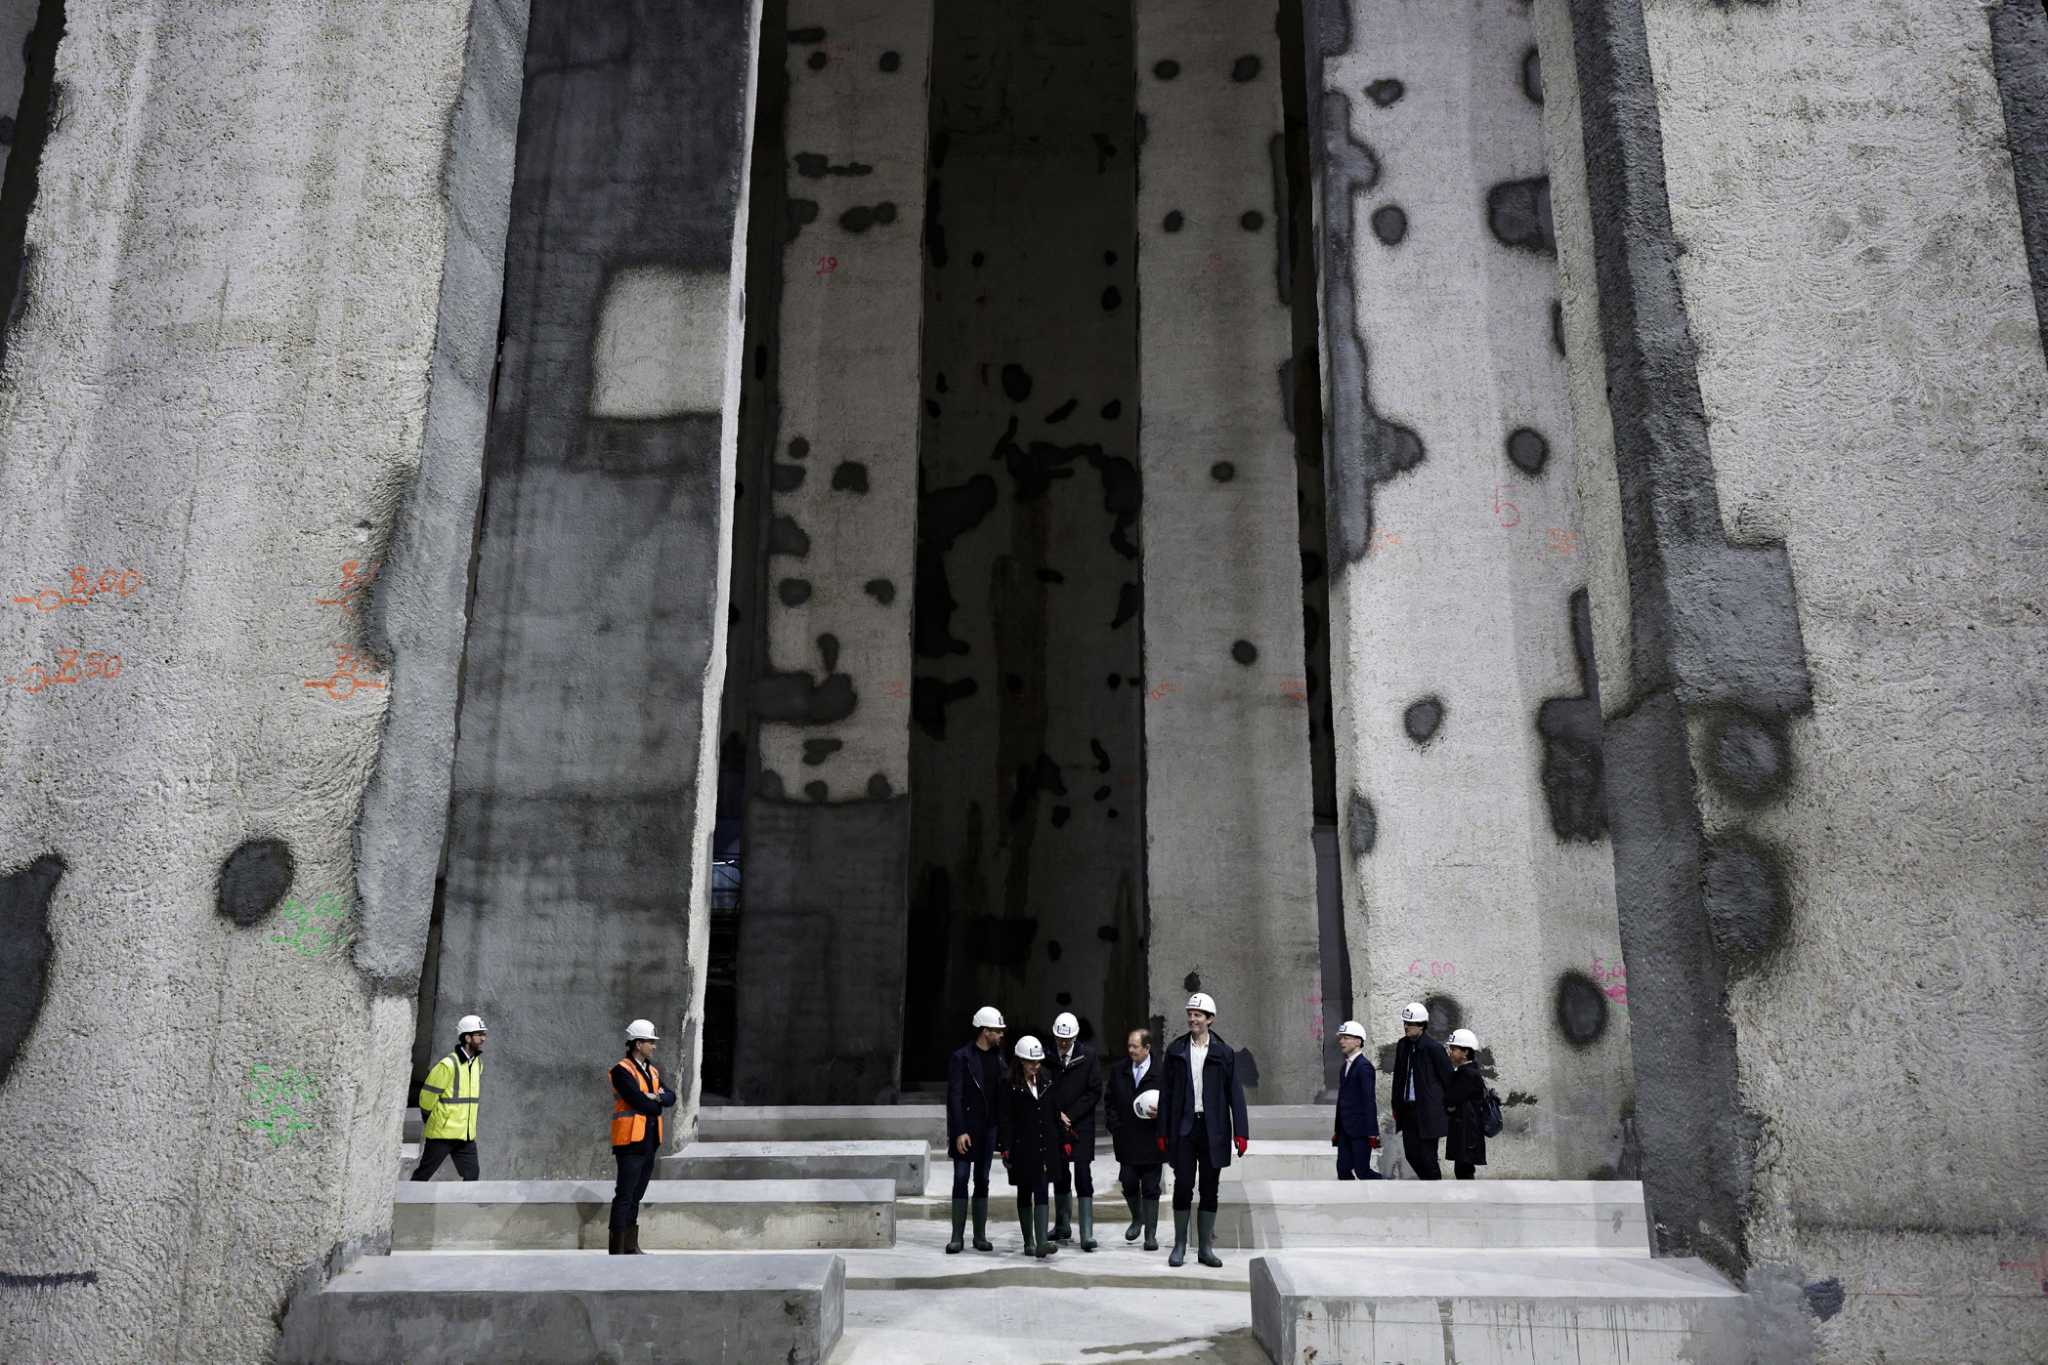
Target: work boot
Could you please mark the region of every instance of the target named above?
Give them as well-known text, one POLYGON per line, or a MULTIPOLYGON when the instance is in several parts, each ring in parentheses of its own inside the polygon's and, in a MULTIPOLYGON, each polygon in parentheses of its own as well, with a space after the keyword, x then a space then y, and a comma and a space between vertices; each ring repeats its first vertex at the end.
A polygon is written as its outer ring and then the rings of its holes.
POLYGON ((1146 1199, 1141 1202, 1144 1218, 1144 1236, 1143 1251, 1155 1251, 1159 1249, 1157 1237, 1159 1203, 1158 1199, 1146 1199))
POLYGON ((1056 1213, 1055 1225, 1050 1233, 1051 1241, 1068 1241, 1073 1240, 1069 1222, 1070 1196, 1064 1193, 1055 1193, 1056 1213))
POLYGON ((1168 1260, 1169 1266, 1179 1267, 1184 1264, 1190 1215, 1190 1210, 1175 1207, 1173 1211, 1175 1230, 1175 1244, 1168 1260))
POLYGON ((639 1228, 637 1222, 629 1225, 625 1231, 625 1244, 624 1249, 626 1254, 644 1254, 640 1245, 639 1228))
POLYGON ((1034 1220, 1037 1238, 1036 1256, 1041 1259, 1048 1258, 1058 1252, 1058 1246, 1048 1238, 1047 1227, 1050 1211, 1043 1203, 1035 1205, 1034 1220))
POLYGON ((1023 1238, 1023 1252, 1028 1256, 1036 1255, 1034 1244, 1034 1224, 1031 1195, 1021 1193, 1018 1198, 1018 1209, 1023 1238))
POLYGON ((1198 1258, 1203 1265, 1219 1269, 1223 1263, 1214 1251, 1214 1232, 1217 1215, 1217 1210, 1200 1210, 1197 1219, 1199 1242, 1198 1258))
POLYGON ((1142 1230, 1142 1201, 1126 1190, 1124 1197, 1131 1216, 1131 1221, 1124 1234, 1126 1242, 1132 1242, 1138 1239, 1142 1230))
POLYGON ((951 1238, 945 1247, 946 1254, 959 1254, 964 1248, 964 1232, 968 1209, 968 1200, 964 1198, 952 1198, 951 1203, 951 1238))
POLYGON ((624 1232, 621 1228, 614 1226, 609 1229, 608 1254, 613 1255, 623 1254, 624 1232))
POLYGON ((993 1246, 986 1236, 986 1230, 988 1207, 988 1197, 984 1195, 974 1197, 971 1204, 973 1223, 973 1246, 978 1251, 993 1251, 993 1246))
POLYGON ((1080 1233, 1079 1245, 1084 1252, 1093 1252, 1098 1246, 1093 1234, 1094 1220, 1093 1198, 1088 1196, 1078 1196, 1079 1233, 1080 1233))

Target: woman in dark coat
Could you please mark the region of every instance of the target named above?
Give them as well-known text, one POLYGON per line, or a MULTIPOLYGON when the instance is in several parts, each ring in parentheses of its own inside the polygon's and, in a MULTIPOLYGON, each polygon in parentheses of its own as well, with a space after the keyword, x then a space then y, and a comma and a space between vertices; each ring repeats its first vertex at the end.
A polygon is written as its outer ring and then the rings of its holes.
POLYGON ((1460 1028, 1453 1032, 1446 1048, 1453 1070, 1444 1087, 1444 1105, 1448 1120, 1447 1157, 1453 1162, 1455 1179, 1473 1180, 1477 1167, 1486 1164, 1486 1142, 1483 1111, 1486 1087, 1475 1055, 1478 1045, 1472 1030, 1460 1028))
POLYGON ((999 1148, 1010 1183, 1018 1191, 1018 1210, 1027 1254, 1045 1259, 1059 1250, 1049 1237, 1049 1188, 1056 1166, 1063 1156, 1061 1126, 1048 1079, 1042 1073, 1044 1050, 1038 1039, 1027 1035, 1019 1039, 1012 1056, 1009 1099, 1001 1114, 999 1148))

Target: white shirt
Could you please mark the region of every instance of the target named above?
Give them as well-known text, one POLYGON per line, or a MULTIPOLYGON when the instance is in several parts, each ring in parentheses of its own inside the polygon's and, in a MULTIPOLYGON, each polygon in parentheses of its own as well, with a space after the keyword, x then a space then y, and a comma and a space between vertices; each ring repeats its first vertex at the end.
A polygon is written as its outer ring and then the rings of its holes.
POLYGON ((1037 1082, 1027 1081, 1027 1087, 1034 1100, 1038 1098, 1040 1093, 1039 1087, 1037 1082))
POLYGON ((1150 1059, 1148 1054, 1145 1058, 1133 1063, 1133 1070, 1134 1090, 1142 1085, 1143 1078, 1149 1069, 1150 1059))
POLYGON ((1189 1058, 1193 1081, 1194 1099, 1194 1113, 1200 1115, 1204 1113, 1203 1084, 1203 1072, 1209 1047, 1206 1042, 1200 1043, 1195 1042, 1190 1038, 1189 1058))
POLYGON ((1348 1073, 1359 1054, 1355 1051, 1346 1056, 1342 1072, 1343 1075, 1348 1076, 1348 1073))

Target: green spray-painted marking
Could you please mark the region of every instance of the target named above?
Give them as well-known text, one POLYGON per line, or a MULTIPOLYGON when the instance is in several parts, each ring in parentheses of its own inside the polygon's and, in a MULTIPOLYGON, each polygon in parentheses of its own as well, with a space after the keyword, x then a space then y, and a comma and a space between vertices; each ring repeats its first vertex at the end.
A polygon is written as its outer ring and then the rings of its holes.
POLYGON ((313 1129, 317 1126, 307 1114, 319 1098, 319 1088, 314 1078, 297 1068, 275 1068, 265 1063, 251 1067, 248 1078, 252 1088, 247 1098, 258 1114, 246 1121, 248 1127, 266 1134, 273 1148, 285 1145, 299 1132, 313 1129))
POLYGON ((310 906, 294 898, 288 898, 280 909, 279 918, 285 931, 270 935, 270 941, 285 944, 300 957, 311 958, 343 948, 348 940, 345 925, 349 906, 338 893, 328 892, 317 897, 310 906))

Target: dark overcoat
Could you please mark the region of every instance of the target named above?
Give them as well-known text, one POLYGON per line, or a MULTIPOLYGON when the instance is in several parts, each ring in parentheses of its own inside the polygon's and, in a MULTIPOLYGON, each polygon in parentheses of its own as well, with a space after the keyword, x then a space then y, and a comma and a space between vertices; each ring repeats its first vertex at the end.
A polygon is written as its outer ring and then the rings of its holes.
POLYGON ((1068 1060, 1063 1063, 1054 1049, 1048 1052, 1044 1074, 1049 1076, 1055 1114, 1064 1113, 1073 1123, 1068 1137, 1074 1147, 1073 1160, 1092 1160, 1095 1152, 1097 1113, 1103 1089, 1100 1068, 1092 1045, 1076 1041, 1068 1060))
MULTIPOLYGON (((1050 1182, 1061 1157, 1062 1136, 1059 1130, 1058 1111, 1049 1087, 1042 1083, 1036 1098, 1022 1083, 1010 1083, 997 1149, 1004 1154, 1006 1174, 1012 1187, 1033 1188, 1050 1182)), ((1047 1077, 1041 1070, 1041 1082, 1047 1077)))
POLYGON ((1341 1071, 1333 1134, 1336 1139, 1378 1137, 1380 1132, 1377 1115, 1376 1070, 1361 1050, 1348 1064, 1348 1069, 1341 1071))
POLYGON ((1212 1030, 1201 1078, 1192 1076, 1189 1034, 1176 1039, 1166 1051, 1160 1108, 1154 1136, 1167 1138, 1167 1158, 1172 1159, 1181 1142, 1206 1140, 1211 1163, 1219 1170, 1232 1164, 1232 1136, 1250 1137, 1246 1100, 1237 1075, 1234 1051, 1212 1030), (1202 1129, 1197 1133, 1193 1086, 1202 1085, 1202 1129))
POLYGON ((1161 1089, 1164 1066, 1162 1057, 1155 1053, 1150 1057, 1144 1083, 1133 1083, 1134 1064, 1125 1056, 1108 1067, 1103 1110, 1116 1158, 1123 1166, 1159 1166, 1165 1159, 1156 1146, 1157 1122, 1138 1117, 1134 1108, 1137 1095, 1143 1091, 1161 1089))
POLYGON ((989 1134, 999 1130, 1008 1090, 1008 1069, 999 1052, 997 1073, 1000 1079, 992 1095, 985 1083, 983 1052, 971 1041, 952 1053, 948 1066, 947 1103, 947 1142, 949 1153, 957 1154, 957 1140, 963 1133, 972 1136, 978 1145, 987 1141, 989 1134))
POLYGON ((1426 1032, 1415 1038, 1402 1037, 1396 1044, 1392 1077, 1393 1095, 1392 1106, 1397 1130, 1427 1140, 1442 1139, 1448 1132, 1448 1122, 1444 1104, 1444 1090, 1452 1071, 1444 1045, 1426 1032), (1412 1103, 1405 1099, 1411 1068, 1414 1074, 1415 1099, 1412 1103))
POLYGON ((1486 1087, 1478 1061, 1469 1060, 1454 1070, 1445 1088, 1445 1096, 1448 1124, 1448 1139, 1443 1160, 1477 1166, 1486 1164, 1486 1143, 1483 1108, 1486 1087))

